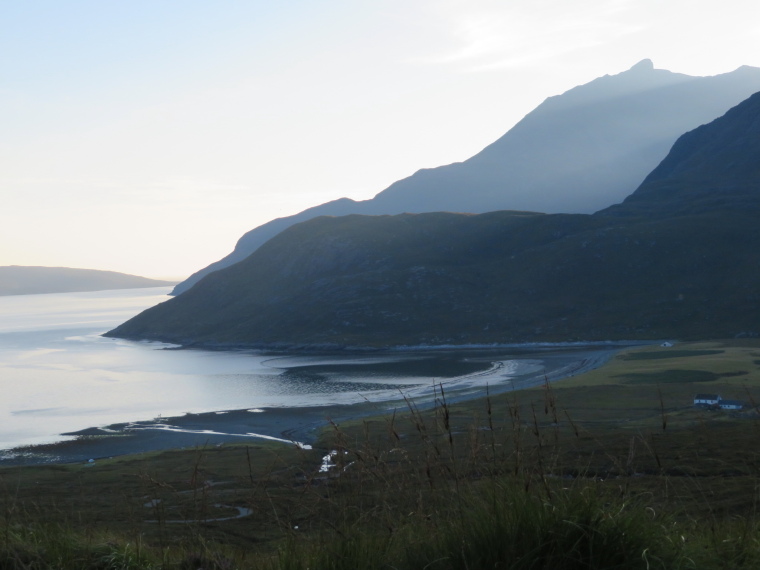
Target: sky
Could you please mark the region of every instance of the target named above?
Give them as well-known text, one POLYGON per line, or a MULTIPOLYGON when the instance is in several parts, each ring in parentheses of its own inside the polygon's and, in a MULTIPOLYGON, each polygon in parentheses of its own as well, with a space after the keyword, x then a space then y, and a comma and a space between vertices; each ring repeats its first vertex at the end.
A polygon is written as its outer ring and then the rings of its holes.
POLYGON ((416 170, 465 160, 501 136, 543 100, 603 75, 620 73, 646 57, 659 69, 700 76, 729 72, 744 64, 760 67, 760 3, 735 0, 573 0, 280 0, 132 0, 125 2, 87 0, 0 0, 0 265, 42 265, 111 270, 158 278, 182 278, 229 253, 242 233, 266 222, 342 196, 366 200, 416 170))

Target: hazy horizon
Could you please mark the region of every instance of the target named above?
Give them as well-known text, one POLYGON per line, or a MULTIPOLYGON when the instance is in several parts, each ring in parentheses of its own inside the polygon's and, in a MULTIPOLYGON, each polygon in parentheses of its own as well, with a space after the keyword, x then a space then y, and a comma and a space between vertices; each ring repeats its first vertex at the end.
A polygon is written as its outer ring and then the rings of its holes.
POLYGON ((557 0, 506 5, 498 1, 358 4, 334 0, 316 5, 301 1, 280 5, 257 1, 211 5, 197 0, 151 3, 141 0, 122 5, 81 0, 64 3, 44 1, 0 5, 0 99, 3 206, 0 210, 0 265, 54 266, 108 270, 155 278, 181 278, 228 254, 241 234, 266 222, 342 196, 365 200, 417 170, 465 160, 502 135, 543 100, 603 75, 618 73, 647 58, 658 68, 691 75, 715 75, 747 65, 760 67, 760 7, 733 0, 696 7, 681 0, 665 4, 627 0, 562 3, 557 0))

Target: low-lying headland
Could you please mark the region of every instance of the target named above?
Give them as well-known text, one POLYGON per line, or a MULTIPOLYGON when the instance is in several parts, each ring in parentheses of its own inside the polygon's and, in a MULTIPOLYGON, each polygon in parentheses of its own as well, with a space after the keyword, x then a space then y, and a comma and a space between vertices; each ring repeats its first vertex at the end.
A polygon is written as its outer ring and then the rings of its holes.
POLYGON ((760 473, 758 406, 760 399, 760 339, 744 339, 632 348, 621 351, 604 366, 554 383, 453 403, 439 390, 435 406, 424 410, 410 400, 404 412, 335 421, 319 432, 312 450, 270 441, 202 446, 72 464, 40 465, 0 468, 3 501, 0 522, 0 566, 11 568, 374 568, 512 568, 755 568, 760 561, 757 508, 760 473), (724 410, 693 406, 696 393, 712 394, 744 403, 740 410, 724 410), (323 467, 323 457, 332 451, 333 468, 323 467))

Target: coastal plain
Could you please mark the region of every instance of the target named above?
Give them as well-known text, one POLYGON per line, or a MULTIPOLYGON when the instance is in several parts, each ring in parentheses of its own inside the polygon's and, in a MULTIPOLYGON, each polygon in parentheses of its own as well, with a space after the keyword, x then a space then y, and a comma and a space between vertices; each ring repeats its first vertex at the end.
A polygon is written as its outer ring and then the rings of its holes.
POLYGON ((336 509, 345 490, 343 480, 363 474, 362 494, 369 514, 375 501, 395 501, 388 493, 386 478, 391 477, 399 495, 422 481, 452 489, 453 497, 491 476, 514 476, 518 483, 538 486, 591 481, 600 492, 631 495, 657 510, 665 508, 683 518, 749 517, 756 505, 760 465, 757 449, 760 438, 760 339, 736 339, 720 341, 679 343, 671 347, 649 346, 623 349, 602 367, 553 383, 452 404, 440 393, 435 406, 425 410, 408 401, 406 409, 379 416, 369 416, 324 424, 311 449, 273 441, 213 444, 85 462, 1 468, 0 479, 6 522, 64 524, 81 533, 109 533, 159 548, 199 539, 223 549, 273 552, 296 531, 315 540, 330 526, 338 527, 351 512, 336 509), (741 411, 721 411, 693 407, 694 394, 706 391, 747 403, 741 411), (321 470, 323 459, 332 450, 340 450, 335 470, 321 470), (425 476, 435 455, 445 466, 425 476))

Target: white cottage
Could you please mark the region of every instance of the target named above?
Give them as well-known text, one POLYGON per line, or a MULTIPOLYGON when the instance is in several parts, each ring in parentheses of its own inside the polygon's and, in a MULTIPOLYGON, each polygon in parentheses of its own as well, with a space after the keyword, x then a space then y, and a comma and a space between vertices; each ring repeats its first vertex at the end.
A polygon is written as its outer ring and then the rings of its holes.
POLYGON ((718 406, 721 401, 720 395, 714 394, 705 394, 703 393, 695 395, 694 400, 694 406, 703 407, 718 406))

